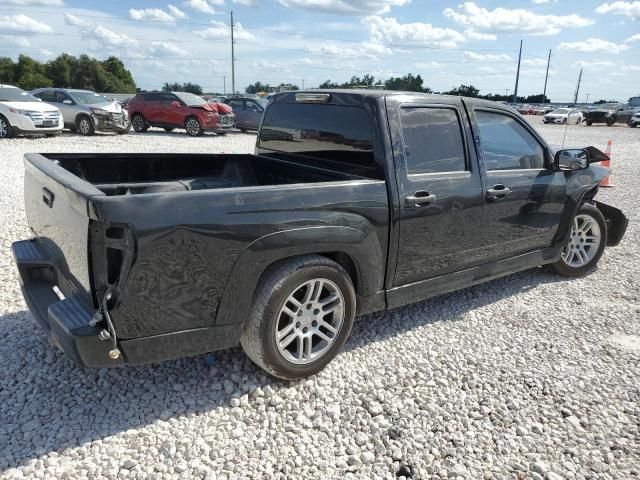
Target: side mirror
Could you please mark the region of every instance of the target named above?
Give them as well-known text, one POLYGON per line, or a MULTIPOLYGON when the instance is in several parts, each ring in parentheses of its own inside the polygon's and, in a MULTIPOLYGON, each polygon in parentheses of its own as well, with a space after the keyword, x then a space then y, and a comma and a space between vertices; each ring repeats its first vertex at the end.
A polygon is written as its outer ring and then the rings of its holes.
POLYGON ((588 149, 564 149, 556 152, 554 158, 554 162, 556 166, 557 170, 566 171, 582 170, 588 168, 589 166, 590 155, 588 149))
POLYGON ((68 105, 73 105, 73 104, 72 100, 68 99, 64 99, 62 102, 63 104, 68 105))
POLYGON ((171 106, 176 108, 180 108, 181 107, 181 103, 178 101, 175 100, 171 102, 171 106))

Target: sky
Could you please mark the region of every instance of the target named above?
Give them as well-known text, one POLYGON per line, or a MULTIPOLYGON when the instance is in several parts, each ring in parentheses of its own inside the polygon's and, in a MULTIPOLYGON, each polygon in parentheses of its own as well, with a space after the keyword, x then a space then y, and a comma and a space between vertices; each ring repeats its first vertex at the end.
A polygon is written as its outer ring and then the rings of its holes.
POLYGON ((16 59, 21 52, 44 62, 64 52, 76 55, 85 54, 102 59, 114 54, 122 59, 141 89, 158 89, 166 82, 196 82, 206 91, 231 92, 230 11, 234 11, 235 35, 235 83, 237 92, 254 82, 294 84, 312 89, 327 79, 340 82, 370 73, 380 80, 409 73, 420 74, 429 88, 443 92, 461 84, 472 84, 485 93, 513 94, 520 41, 524 42, 518 95, 538 94, 543 92, 548 51, 552 49, 547 94, 555 102, 572 100, 580 70, 584 68, 579 101, 592 101, 599 98, 625 100, 640 93, 640 1, 478 0, 458 3, 423 0, 144 0, 132 1, 47 0, 0 0, 0 55, 16 59))

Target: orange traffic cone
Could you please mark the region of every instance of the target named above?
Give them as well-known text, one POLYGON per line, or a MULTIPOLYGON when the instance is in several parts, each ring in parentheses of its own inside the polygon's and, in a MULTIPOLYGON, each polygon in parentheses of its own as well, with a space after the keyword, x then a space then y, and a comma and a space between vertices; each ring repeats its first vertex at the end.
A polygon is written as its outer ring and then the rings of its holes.
MULTIPOLYGON (((610 162, 612 155, 611 150, 612 144, 612 140, 608 140, 606 148, 604 153, 606 154, 609 159, 605 161, 600 162, 602 166, 606 167, 611 171, 610 162)), ((601 181, 600 186, 605 187, 614 187, 610 182, 610 174, 601 181)))

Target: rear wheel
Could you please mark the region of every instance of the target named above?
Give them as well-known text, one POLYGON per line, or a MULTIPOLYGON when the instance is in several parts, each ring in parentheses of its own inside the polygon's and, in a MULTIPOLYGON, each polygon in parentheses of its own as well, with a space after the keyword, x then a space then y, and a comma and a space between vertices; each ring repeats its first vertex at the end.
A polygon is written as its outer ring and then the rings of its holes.
POLYGON ((9 122, 4 116, 0 115, 0 139, 5 138, 11 138, 13 135, 13 129, 10 124, 9 122))
POLYGON ((585 275, 596 268, 598 262, 604 251, 607 239, 607 231, 606 222, 601 212, 591 204, 584 204, 578 211, 573 220, 569 238, 563 250, 559 261, 550 266, 558 274, 574 277, 585 275))
POLYGON ((195 117, 189 117, 185 123, 185 128, 188 135, 193 137, 202 135, 204 133, 200 121, 195 117))
POLYGON ((608 119, 610 120, 607 120, 606 124, 609 128, 610 127, 614 124, 614 120, 613 119, 608 119))
POLYGON ((590 120, 586 120, 586 124, 587 126, 591 126, 593 122, 590 120))
POLYGON ((81 134, 85 136, 93 135, 95 133, 95 129, 93 123, 89 117, 85 115, 81 115, 76 121, 76 130, 81 134))
POLYGON ((269 269, 257 289, 250 316, 247 320, 241 339, 241 343, 246 353, 252 361, 273 376, 289 380, 305 377, 319 372, 336 356, 350 334, 356 307, 354 288, 348 275, 341 266, 325 257, 312 255, 286 261, 269 269))
POLYGON ((131 121, 133 128, 136 132, 141 133, 147 131, 149 127, 148 123, 147 123, 142 114, 138 113, 137 113, 132 116, 131 121))

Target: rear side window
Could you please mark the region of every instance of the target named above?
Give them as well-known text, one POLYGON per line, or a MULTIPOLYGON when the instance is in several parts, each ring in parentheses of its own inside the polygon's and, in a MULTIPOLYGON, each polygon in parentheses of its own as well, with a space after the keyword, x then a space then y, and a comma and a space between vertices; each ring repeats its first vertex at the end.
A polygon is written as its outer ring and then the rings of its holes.
POLYGON ((55 97, 56 95, 54 91, 45 91, 41 92, 38 92, 33 95, 41 99, 46 102, 56 102, 56 98, 55 97))
POLYGON ((236 111, 243 110, 243 103, 245 103, 241 100, 230 100, 226 103, 231 106, 233 110, 238 110, 236 111))
POLYGON ((400 109, 400 116, 404 147, 404 152, 408 174, 464 171, 466 169, 465 152, 460 122, 456 110, 449 108, 415 107, 406 108, 400 109))
POLYGON ((511 117, 500 113, 481 111, 476 111, 475 114, 479 128, 484 157, 485 170, 539 169, 544 168, 544 152, 542 147, 533 135, 517 121, 511 117))
POLYGON ((276 103, 268 107, 258 141, 258 148, 275 152, 287 154, 286 156, 308 159, 309 163, 328 162, 335 168, 339 168, 352 173, 367 176, 380 176, 374 160, 372 129, 370 116, 364 108, 338 105, 298 103, 276 103))
POLYGON ((160 101, 160 93, 153 92, 155 93, 145 93, 143 96, 143 100, 146 102, 155 102, 160 101))

